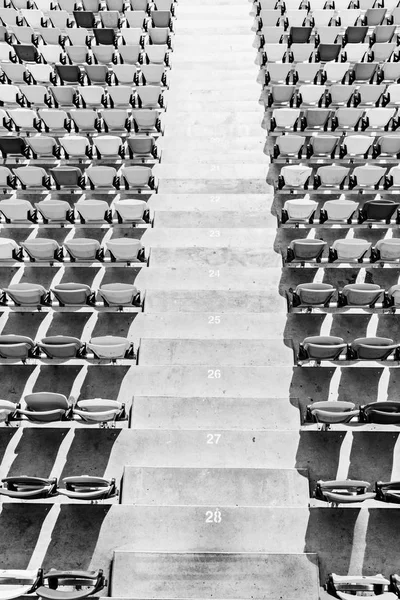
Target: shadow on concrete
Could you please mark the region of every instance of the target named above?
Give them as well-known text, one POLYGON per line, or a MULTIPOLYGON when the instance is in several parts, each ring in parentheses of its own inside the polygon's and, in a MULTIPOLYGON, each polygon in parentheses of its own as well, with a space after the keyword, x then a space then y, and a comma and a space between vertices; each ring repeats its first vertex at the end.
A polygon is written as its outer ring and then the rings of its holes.
POLYGON ((348 475, 349 479, 360 479, 368 481, 372 484, 376 481, 391 481, 395 447, 399 434, 390 432, 365 432, 359 431, 353 433, 353 440, 350 455, 350 461, 348 475))
POLYGON ((301 431, 296 457, 295 467, 308 469, 310 493, 314 490, 316 481, 320 479, 326 480, 335 479, 339 464, 341 447, 345 436, 345 432, 337 431, 320 432, 312 431, 301 431))
POLYGON ((13 436, 16 434, 17 430, 16 428, 5 427, 1 427, 0 430, 0 463, 1 463, 7 451, 8 444, 9 444, 13 436))
POLYGON ((361 405, 376 401, 377 399, 380 379, 384 373, 383 367, 363 367, 359 364, 354 368, 341 368, 341 373, 338 385, 338 400, 349 401, 353 402, 357 405, 361 405))
POLYGON ((36 367, 33 365, 4 365, 0 366, 0 377, 2 389, 1 396, 3 399, 18 403, 23 395, 28 380, 36 367))
POLYGON ((2 504, 2 511, 0 517, 0 568, 22 569, 26 569, 28 565, 34 550, 44 521, 51 508, 50 504, 10 504, 2 504))
POLYGON ((15 451, 16 456, 9 471, 8 476, 26 475, 36 477, 49 477, 56 461, 58 452, 61 444, 67 433, 67 429, 49 429, 43 428, 39 429, 26 427, 18 444, 15 451))
POLYGON ((103 476, 107 467, 113 447, 121 432, 121 429, 89 429, 75 429, 73 439, 69 448, 65 464, 62 473, 60 477, 83 475, 103 476))
POLYGON ((380 508, 378 509, 369 509, 369 518, 365 542, 365 550, 363 566, 363 574, 372 574, 381 573, 387 576, 395 573, 399 574, 400 556, 400 510, 380 508))
MULTIPOLYGON (((93 365, 88 367, 86 376, 81 388, 79 398, 82 399, 100 398, 117 400, 124 378, 131 367, 127 366, 114 366, 103 369, 99 369, 97 365, 93 365)), ((121 399, 121 401, 127 401, 127 399, 121 399)), ((132 390, 132 396, 134 390, 132 390)))
POLYGON ((309 368, 293 367, 293 373, 290 388, 290 397, 309 400, 311 398, 316 401, 328 400, 331 380, 337 368, 328 366, 323 368, 309 368))
POLYGON ((68 398, 75 380, 84 367, 79 365, 42 365, 37 379, 33 388, 33 392, 48 391, 64 394, 68 398))
MULTIPOLYGON (((87 570, 90 566, 91 560, 98 541, 102 525, 112 505, 96 505, 84 504, 68 505, 60 505, 60 512, 52 533, 52 537, 43 562, 44 568, 60 568, 69 570, 78 569, 87 570)), ((110 554, 114 551, 110 545, 110 554)))

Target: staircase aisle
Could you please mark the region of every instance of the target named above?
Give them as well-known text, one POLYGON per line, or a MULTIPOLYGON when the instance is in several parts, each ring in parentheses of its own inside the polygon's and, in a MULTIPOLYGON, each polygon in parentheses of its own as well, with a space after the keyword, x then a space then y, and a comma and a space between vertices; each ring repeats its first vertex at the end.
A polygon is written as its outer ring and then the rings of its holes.
POLYGON ((134 543, 115 550, 111 596, 128 598, 190 598, 315 600, 318 596, 317 555, 303 553, 308 517, 308 472, 295 469, 299 422, 298 411, 289 402, 292 354, 283 342, 286 319, 285 304, 277 291, 281 274, 280 257, 273 250, 277 222, 271 214, 272 195, 266 183, 267 163, 263 150, 265 135, 261 128, 262 112, 253 44, 251 5, 245 0, 179 0, 162 159, 159 169, 160 191, 149 202, 154 218, 154 228, 147 230, 142 240, 150 252, 149 269, 143 269, 137 281, 146 290, 145 311, 135 322, 135 333, 141 340, 132 419, 137 451, 128 456, 121 503, 135 505, 134 543))

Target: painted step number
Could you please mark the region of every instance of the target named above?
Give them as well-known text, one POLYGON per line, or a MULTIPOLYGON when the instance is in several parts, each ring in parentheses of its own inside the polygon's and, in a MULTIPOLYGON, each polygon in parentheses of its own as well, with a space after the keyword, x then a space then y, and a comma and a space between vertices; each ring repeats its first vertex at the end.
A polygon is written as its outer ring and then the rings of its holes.
POLYGON ((219 509, 217 508, 213 511, 206 511, 206 517, 205 522, 208 523, 221 523, 222 519, 222 515, 219 509))

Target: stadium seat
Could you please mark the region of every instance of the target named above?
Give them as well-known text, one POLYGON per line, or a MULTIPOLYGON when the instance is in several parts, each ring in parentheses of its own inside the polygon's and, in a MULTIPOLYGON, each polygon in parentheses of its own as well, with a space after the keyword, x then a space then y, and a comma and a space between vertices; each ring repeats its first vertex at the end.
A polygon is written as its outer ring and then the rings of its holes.
POLYGON ((45 200, 35 204, 35 207, 41 215, 44 223, 54 222, 65 223, 69 222, 72 223, 74 222, 73 211, 68 203, 64 201, 58 200, 45 200))
POLYGON ((395 600, 395 595, 388 591, 390 588, 390 581, 380 574, 375 576, 359 576, 355 575, 349 576, 341 576, 331 572, 328 578, 326 588, 329 593, 338 597, 344 600, 348 600, 354 597, 358 590, 362 594, 367 594, 372 598, 375 594, 380 595, 382 600, 395 600))
POLYGON ((264 62, 272 63, 277 62, 285 62, 286 57, 288 49, 288 45, 283 43, 264 43, 264 62))
POLYGON ((116 56, 114 48, 111 46, 103 46, 105 45, 98 46, 92 45, 91 49, 96 63, 107 65, 112 64, 116 61, 116 56))
POLYGON ((361 263, 366 254, 371 249, 371 243, 366 240, 355 238, 347 238, 345 239, 336 239, 333 243, 329 251, 329 262, 341 261, 342 262, 349 262, 357 261, 361 263))
POLYGON ((63 188, 74 189, 79 188, 83 189, 85 184, 84 183, 84 179, 81 171, 78 167, 60 166, 61 167, 56 167, 49 170, 54 181, 57 190, 63 188))
POLYGON ((8 334, 10 335, 0 335, 0 357, 6 359, 20 360, 24 363, 28 357, 32 356, 35 345, 32 339, 28 337, 20 335, 8 334))
POLYGON ((136 136, 131 136, 126 139, 129 156, 130 159, 141 160, 143 163, 147 160, 153 161, 158 158, 158 150, 153 137, 142 135, 134 135, 136 136))
POLYGON ((324 481, 320 480, 317 483, 314 495, 316 499, 328 502, 333 506, 337 506, 340 504, 352 504, 375 498, 376 493, 367 491, 370 486, 370 483, 365 481, 349 480, 337 481, 324 481))
POLYGON ((400 259, 400 239, 396 238, 390 238, 378 240, 371 252, 371 261, 396 262, 400 259))
POLYGON ((95 16, 92 11, 78 10, 73 10, 73 16, 76 23, 77 27, 82 27, 88 29, 94 28, 96 23, 95 16))
POLYGON ((333 159, 335 156, 335 151, 339 140, 336 136, 325 134, 317 135, 310 138, 310 142, 307 146, 307 158, 322 158, 333 159))
POLYGON ((137 28, 144 29, 149 17, 145 10, 135 10, 133 11, 126 11, 125 15, 127 22, 131 28, 137 28))
POLYGON ((162 88, 159 86, 153 86, 147 85, 136 89, 137 94, 138 108, 146 109, 147 108, 160 108, 164 107, 164 103, 162 93, 162 88))
POLYGON ((52 86, 48 89, 50 90, 52 100, 56 108, 61 107, 70 108, 74 108, 76 105, 76 94, 74 88, 65 86, 52 86))
POLYGON ((66 359, 80 357, 82 348, 82 343, 78 338, 62 335, 58 335, 54 336, 49 336, 42 339, 37 345, 40 350, 45 353, 46 356, 51 359, 66 359))
POLYGON ((400 402, 392 401, 382 401, 380 402, 375 402, 361 406, 360 416, 360 420, 367 423, 386 424, 400 424, 400 402))
POLYGON ((350 224, 353 216, 358 206, 356 202, 348 200, 330 200, 324 203, 323 207, 320 212, 320 223, 329 222, 342 222, 350 224))
POLYGON ((130 131, 132 126, 130 119, 129 114, 127 109, 106 109, 102 112, 103 124, 105 132, 123 132, 130 131))
POLYGON ((358 360, 385 360, 394 353, 398 354, 398 344, 395 344, 392 339, 380 337, 367 337, 363 338, 359 338, 350 343, 350 358, 358 360))
POLYGON ((342 33, 342 28, 334 25, 329 26, 321 26, 317 28, 317 39, 319 43, 330 44, 337 44, 339 37, 342 33))
POLYGON ((287 165, 282 168, 280 174, 278 178, 278 189, 282 190, 285 189, 307 189, 312 172, 312 168, 306 165, 287 165))
POLYGON ((104 136, 95 137, 93 140, 93 146, 96 153, 98 159, 115 159, 124 158, 125 154, 123 145, 123 141, 120 137, 111 135, 102 135, 104 136))
POLYGON ((51 101, 49 96, 47 87, 43 85, 20 85, 19 89, 26 106, 31 107, 47 107, 51 101))
POLYGON ((351 63, 355 63, 360 62, 364 60, 368 54, 369 49, 369 45, 366 43, 347 43, 345 47, 343 48, 342 53, 343 58, 347 61, 351 63))
POLYGON ((133 110, 132 115, 134 131, 137 133, 151 134, 152 133, 162 133, 162 127, 160 118, 160 114, 158 111, 149 109, 143 109, 141 110, 133 110))
POLYGON ((322 79, 322 83, 327 85, 344 83, 344 79, 350 68, 350 63, 346 62, 342 63, 333 61, 326 62, 323 68, 322 79))
POLYGON ((325 248, 326 244, 323 240, 319 240, 311 238, 306 239, 296 239, 291 241, 288 247, 286 261, 289 262, 307 262, 314 261, 319 262, 321 261, 321 257, 325 248))
POLYGON ((379 222, 383 221, 387 224, 389 224, 393 215, 398 213, 399 203, 389 200, 372 200, 364 203, 364 204, 359 210, 359 222, 379 222))
POLYGON ((319 85, 311 84, 303 84, 298 88, 297 103, 298 106, 302 105, 305 106, 321 106, 323 96, 325 92, 325 89, 319 85))
POLYGON ((328 306, 335 293, 335 289, 331 284, 319 283, 312 283, 304 283, 297 285, 293 295, 292 303, 294 307, 304 306, 308 307, 317 306, 328 306))
POLYGON ((85 175, 86 174, 89 185, 92 190, 104 188, 112 188, 119 189, 120 184, 116 169, 114 167, 106 166, 91 166, 86 169, 85 175))
POLYGON ((60 80, 62 85, 71 85, 69 84, 77 85, 81 85, 84 78, 78 65, 65 65, 56 63, 55 66, 56 72, 60 80))
POLYGON ((86 45, 72 45, 67 47, 66 45, 65 50, 71 65, 77 64, 78 65, 87 62, 88 54, 88 49, 86 45))
POLYGON ((70 282, 72 283, 62 283, 54 285, 51 289, 51 291, 61 306, 88 305, 94 305, 94 294, 89 285, 77 283, 70 282))
POLYGON ((7 296, 18 306, 40 306, 47 303, 48 292, 42 285, 31 283, 20 283, 16 284, 11 284, 7 287, 3 289, 3 293, 7 296))
MULTIPOLYGON (((276 138, 276 145, 274 146, 273 153, 275 159, 281 158, 284 160, 288 158, 302 158, 303 148, 306 138, 298 135, 285 134, 276 138)), ((334 138, 336 144, 337 140, 338 139, 334 138)))
POLYGON ((144 259, 144 250, 140 241, 140 240, 129 238, 125 238, 115 239, 115 238, 106 242, 107 249, 110 254, 112 262, 121 261, 129 263, 133 261, 142 260, 144 259))
POLYGON ((388 130, 391 126, 391 124, 396 112, 396 108, 373 108, 371 109, 367 109, 364 116, 362 120, 362 130, 374 130, 381 129, 388 130))
POLYGON ((293 106, 295 99, 295 95, 296 87, 293 85, 286 85, 273 85, 268 95, 268 107, 293 106))
POLYGON ((386 86, 377 84, 373 85, 363 84, 358 86, 357 90, 354 95, 354 102, 357 107, 366 107, 377 106, 380 102, 383 95, 385 91, 386 86))
POLYGON ((76 158, 83 159, 92 157, 91 148, 88 138, 85 136, 76 136, 73 135, 60 138, 60 145, 64 152, 65 159, 76 158))
POLYGON ((15 156, 19 158, 19 159, 27 157, 27 149, 26 143, 24 139, 20 137, 8 136, 0 137, 0 150, 2 154, 2 157, 6 159, 10 156, 15 156))
POLYGON ((59 132, 63 134, 69 132, 70 128, 70 120, 67 114, 64 110, 57 108, 58 109, 50 108, 40 108, 38 111, 38 115, 42 123, 43 123, 45 132, 53 132, 51 133, 59 132))
POLYGON ((286 224, 297 223, 312 223, 315 211, 319 203, 310 200, 302 199, 296 200, 287 200, 282 211, 282 223, 286 224))
POLYGON ((334 189, 343 189, 350 170, 349 168, 342 166, 333 164, 324 166, 318 168, 314 180, 314 187, 320 189, 327 189, 325 190, 334 189))
POLYGON ((378 189, 382 184, 386 172, 386 168, 381 167, 371 164, 367 164, 365 165, 356 167, 352 173, 351 177, 351 181, 350 185, 352 189, 378 189))
POLYGON ((9 600, 28 594, 34 593, 41 583, 43 574, 42 569, 22 570, 24 569, 2 569, 0 573, 0 594, 2 599, 9 600))
POLYGON ((103 336, 97 337, 91 339, 87 346, 94 354, 97 359, 109 359, 113 360, 127 358, 131 357, 132 350, 130 341, 126 338, 115 336, 103 336))
POLYGON ((111 223, 112 221, 111 211, 107 202, 100 200, 94 200, 87 199, 79 201, 75 204, 75 208, 79 215, 82 224, 93 222, 105 222, 111 223))
POLYGON ((27 253, 31 262, 44 261, 52 262, 55 260, 60 260, 62 257, 62 250, 56 240, 44 238, 31 238, 33 239, 28 239, 21 243, 21 245, 27 253))
POLYGON ((99 424, 104 426, 108 423, 111 423, 114 428, 117 421, 126 420, 125 404, 113 400, 98 398, 94 399, 82 400, 78 400, 73 408, 73 416, 75 420, 90 424, 99 424))
POLYGON ((387 42, 375 42, 370 49, 370 54, 373 61, 378 62, 384 62, 389 60, 396 48, 396 44, 387 42))
POLYGON ((359 411, 354 403, 345 401, 321 401, 315 402, 307 406, 307 420, 322 424, 326 426, 337 424, 345 424, 351 422, 354 418, 359 416, 359 411))
POLYGON ((28 83, 29 78, 28 76, 28 72, 24 64, 2 62, 1 67, 2 73, 0 76, 0 83, 16 84, 21 83, 23 84, 28 83))
POLYGON ((119 13, 119 11, 109 10, 101 10, 99 14, 102 26, 105 28, 112 28, 116 29, 120 28, 121 24, 119 13))
MULTIPOLYGON (((289 84, 289 76, 292 70, 292 64, 288 63, 276 63, 270 62, 265 65, 265 84, 289 84)), ((297 69, 304 66, 300 64, 296 64, 296 69, 294 73, 297 74, 297 69)), ((307 74, 310 69, 317 72, 318 69, 313 69, 313 67, 309 67, 307 70, 307 74)), ((297 75, 297 79, 300 80, 299 75, 297 75)), ((315 78, 316 72, 314 76, 315 78)))
MULTIPOLYGON (((337 61, 341 51, 341 45, 336 43, 321 43, 318 47, 316 57, 316 62, 320 62, 325 63, 325 71, 329 80, 331 76, 327 73, 331 70, 333 70, 334 61, 337 61)), ((339 70, 337 67, 334 71, 338 74, 339 70)), ((344 62, 343 65, 348 65, 348 63, 344 62)), ((343 75, 340 79, 342 79, 343 75)))
POLYGON ((173 28, 173 24, 171 12, 168 10, 152 10, 150 14, 151 22, 153 27, 169 28, 172 32, 173 28))
POLYGON ((141 78, 141 84, 145 85, 167 86, 167 76, 164 65, 160 64, 142 64, 140 70, 140 74, 137 76, 141 78))
POLYGON ((7 112, 17 132, 23 131, 26 132, 34 132, 38 130, 37 115, 34 110, 27 108, 16 108, 14 109, 9 109, 7 112))
POLYGON ((21 255, 21 249, 15 241, 11 239, 2 238, 0 241, 0 261, 22 260, 21 255))
POLYGON ((104 284, 99 289, 99 294, 106 306, 117 306, 119 307, 137 305, 139 299, 138 290, 134 285, 125 283, 115 283, 111 284, 104 284))
POLYGON ((345 285, 343 289, 339 293, 339 297, 338 302, 340 306, 357 306, 374 307, 377 301, 382 301, 384 294, 384 290, 380 288, 380 286, 376 284, 361 283, 359 284, 354 283, 345 285))
POLYGON ((121 169, 121 185, 125 185, 125 189, 134 190, 140 192, 152 190, 157 190, 157 184, 151 170, 151 168, 142 166, 123 166, 121 169))
POLYGON ((369 155, 374 140, 371 136, 363 135, 348 135, 343 139, 343 144, 340 148, 340 157, 350 159, 363 158, 367 159, 369 155))
POLYGON ((100 477, 85 475, 68 477, 62 479, 62 483, 64 484, 65 488, 59 487, 58 489, 58 493, 71 499, 96 501, 111 498, 117 496, 117 491, 115 479, 108 480, 100 477))
POLYGON ((316 361, 318 365, 323 360, 338 360, 341 356, 347 352, 347 345, 342 338, 334 336, 313 336, 307 337, 299 344, 298 361, 316 361))
MULTIPOLYGON (((118 64, 113 66, 113 72, 115 80, 117 85, 128 85, 133 86, 136 79, 137 73, 137 69, 136 64, 118 64)), ((124 48, 128 48, 129 51, 129 47, 125 46, 124 48)), ((127 103, 129 105, 129 99, 127 103)))
POLYGON ((329 121, 331 114, 330 109, 318 108, 309 108, 304 111, 304 115, 301 120, 301 130, 309 132, 318 131, 325 131, 328 127, 329 121))
POLYGON ((39 191, 43 191, 43 189, 48 189, 50 185, 49 178, 46 172, 43 168, 39 167, 32 166, 24 166, 24 167, 13 168, 13 173, 19 181, 22 189, 24 190, 29 189, 33 189, 37 188, 39 191))
POLYGON ((97 571, 89 571, 75 570, 63 571, 53 569, 44 574, 44 584, 38 587, 36 591, 37 595, 46 600, 80 600, 86 597, 91 596, 102 590, 106 584, 105 578, 101 569, 97 571), (73 591, 70 590, 73 586, 73 591))
POLYGON ((386 482, 380 482, 376 482, 375 487, 376 499, 380 501, 398 504, 400 503, 400 484, 398 481, 386 482))
POLYGON ((57 144, 56 140, 52 137, 43 135, 38 136, 26 138, 26 143, 28 144, 31 156, 34 160, 39 159, 45 159, 45 158, 53 160, 57 153, 57 144))
POLYGON ((27 500, 49 498, 57 494, 57 478, 52 478, 46 479, 37 477, 19 476, 5 477, 1 480, 2 484, 0 487, 0 495, 21 500, 27 500))
POLYGON ((64 245, 67 250, 70 257, 71 262, 80 261, 87 261, 102 260, 102 254, 100 250, 101 247, 99 242, 95 239, 83 238, 74 238, 71 240, 65 241, 64 245))

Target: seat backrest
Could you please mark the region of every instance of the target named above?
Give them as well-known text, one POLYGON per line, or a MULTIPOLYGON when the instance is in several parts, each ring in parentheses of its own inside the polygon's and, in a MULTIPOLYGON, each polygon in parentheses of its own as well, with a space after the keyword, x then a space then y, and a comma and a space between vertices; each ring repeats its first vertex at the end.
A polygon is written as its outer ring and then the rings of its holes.
POLYGON ((386 168, 380 167, 373 165, 364 165, 354 168, 353 174, 357 179, 357 184, 361 186, 374 186, 378 184, 386 172, 386 168))
POLYGON ((90 166, 86 171, 87 176, 95 187, 112 187, 114 178, 117 173, 115 167, 103 166, 90 166))
POLYGON ((301 187, 305 185, 312 173, 312 168, 308 166, 304 165, 291 165, 287 166, 284 166, 281 171, 281 175, 284 177, 285 185, 295 187, 301 187))
POLYGON ((371 245, 369 241, 361 239, 355 238, 350 238, 344 239, 335 240, 332 247, 336 252, 339 260, 357 260, 363 257, 366 252, 370 249, 371 245))
POLYGON ((317 173, 321 180, 321 184, 325 186, 336 186, 341 185, 349 173, 350 169, 346 167, 339 165, 327 165, 318 168, 317 173))
POLYGON ((354 213, 357 209, 358 203, 348 200, 330 200, 325 203, 323 208, 327 211, 328 220, 337 220, 341 221, 348 220, 354 213))

